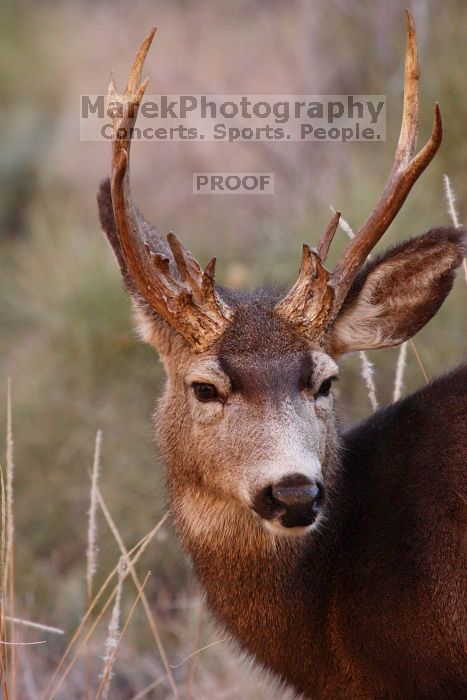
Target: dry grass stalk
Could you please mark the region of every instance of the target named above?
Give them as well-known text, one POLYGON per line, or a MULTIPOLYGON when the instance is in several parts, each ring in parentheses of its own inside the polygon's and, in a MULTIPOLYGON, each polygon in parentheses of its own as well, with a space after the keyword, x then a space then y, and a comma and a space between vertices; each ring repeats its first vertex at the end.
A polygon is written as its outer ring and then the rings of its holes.
POLYGON ((449 177, 445 174, 443 177, 445 193, 447 202, 448 212, 454 227, 458 228, 460 227, 460 223, 457 211, 455 205, 455 196, 453 191, 451 185, 449 177))
POLYGON ((64 630, 56 627, 43 624, 27 620, 21 619, 23 618, 12 617, 8 615, 5 615, 5 620, 22 626, 36 629, 47 632, 52 634, 63 635, 65 634, 64 630))
POLYGON ((377 410, 379 406, 376 394, 376 388, 374 380, 374 366, 369 360, 367 354, 363 351, 359 352, 361 370, 361 374, 365 382, 367 392, 373 411, 377 410))
MULTIPOLYGON (((341 216, 339 220, 339 226, 343 232, 347 235, 349 239, 353 239, 355 236, 355 234, 352 228, 345 218, 344 219, 341 214, 341 216)), ((336 214, 336 209, 332 206, 330 206, 330 209, 334 212, 332 213, 336 214)))
MULTIPOLYGON (((41 696, 41 700, 51 700, 55 697, 75 664, 82 649, 86 647, 94 632, 111 603, 114 602, 118 593, 119 583, 118 581, 113 590, 88 631, 76 649, 71 660, 58 681, 53 691, 49 691, 52 684, 50 681, 44 693, 41 696)), ((124 581, 129 572, 127 567, 122 575, 122 582, 124 581)), ((132 561, 132 564, 140 555, 142 547, 132 561)), ((118 570, 118 564, 112 572, 112 577, 118 570)), ((82 627, 83 621, 79 627, 82 627)))
MULTIPOLYGON (((5 603, 8 598, 7 608, 11 617, 15 617, 14 566, 14 446, 12 416, 11 379, 7 380, 7 422, 6 445, 6 484, 5 488, 6 498, 6 543, 5 566, 5 603)), ((11 645, 9 662, 11 686, 11 695, 14 700, 16 693, 16 665, 15 634, 14 625, 11 621, 9 628, 9 641, 11 645)))
POLYGON ((82 649, 85 648, 96 628, 107 610, 116 597, 118 584, 116 585, 91 626, 86 634, 76 649, 69 664, 65 669, 53 690, 48 687, 41 696, 41 699, 48 700, 53 700, 56 696, 61 687, 75 664, 78 657, 82 649))
POLYGON ((6 550, 6 561, 5 563, 7 583, 10 572, 11 551, 13 547, 14 537, 14 515, 13 511, 14 497, 13 485, 14 475, 14 446, 12 420, 11 382, 8 377, 7 388, 7 423, 6 446, 6 525, 7 529, 6 550))
POLYGON ((179 663, 171 666, 172 669, 176 669, 182 666, 188 661, 203 651, 218 645, 232 639, 231 635, 224 638, 217 640, 206 645, 198 649, 186 657, 179 663))
MULTIPOLYGON (((107 699, 110 686, 110 682, 112 675, 112 670, 118 651, 118 649, 124 636, 134 612, 149 578, 151 572, 147 572, 144 580, 131 607, 123 627, 116 641, 106 662, 106 665, 104 669, 101 683, 96 696, 96 700, 107 699)), ((110 625, 109 627, 109 635, 110 633, 110 625)))
POLYGON ((28 642, 16 641, 14 642, 2 641, 1 644, 12 647, 25 646, 33 646, 45 644, 48 642, 45 640, 40 640, 38 641, 28 642))
POLYGON ((119 641, 120 635, 121 602, 122 598, 123 584, 125 569, 125 561, 123 557, 120 557, 118 568, 118 577, 117 590, 108 627, 108 633, 105 643, 104 668, 102 676, 103 685, 100 692, 102 697, 107 700, 110 688, 110 683, 112 676, 113 665, 115 658, 115 654, 119 641))
POLYGON ((13 482, 14 478, 14 446, 12 420, 11 383, 10 377, 8 378, 7 389, 7 423, 6 446, 6 559, 5 564, 6 586, 8 589, 8 581, 10 574, 11 558, 14 540, 14 514, 13 510, 14 498, 13 482))
MULTIPOLYGON (((50 700, 50 691, 57 679, 58 675, 80 636, 83 629, 91 614, 107 589, 111 581, 117 572, 118 567, 116 565, 104 582, 85 613, 78 627, 72 637, 46 687, 40 697, 40 700, 50 700)), ((148 533, 130 550, 129 555, 133 557, 131 562, 135 565, 149 544, 168 518, 169 513, 167 511, 152 530, 148 533)), ((65 673, 65 677, 71 669, 83 644, 90 635, 88 634, 84 641, 80 645, 70 664, 65 673)), ((64 679, 62 676, 59 681, 60 686, 64 679)), ((128 568, 125 577, 129 574, 128 568)), ((98 619, 100 619, 102 611, 101 612, 98 619)))
POLYGON ((403 382, 405 369, 406 365, 407 345, 407 340, 400 347, 396 368, 396 372, 395 376, 393 396, 393 402, 397 401, 401 398, 403 387, 403 382))
MULTIPOLYGON (((152 633, 167 675, 175 700, 179 700, 179 694, 167 658, 153 613, 149 605, 146 595, 143 590, 141 597, 141 601, 152 633)), ((122 538, 116 525, 106 505, 99 488, 97 487, 98 502, 123 556, 128 567, 132 578, 137 590, 141 589, 141 584, 132 561, 131 560, 122 538)))
MULTIPOLYGON (((448 212, 451 220, 454 227, 458 228, 461 226, 458 214, 456 209, 455 202, 455 196, 451 185, 450 180, 446 173, 443 177, 445 193, 446 197, 448 212)), ((467 285, 467 261, 464 256, 463 264, 464 276, 467 285)))
POLYGON ((87 585, 88 605, 91 601, 92 597, 93 581, 97 568, 98 547, 97 546, 97 514, 98 504, 96 492, 100 473, 100 461, 102 437, 102 433, 99 429, 96 434, 95 446, 93 463, 91 484, 89 518, 88 523, 88 543, 86 561, 87 559, 87 566, 86 579, 87 585))
MULTIPOLYGON (((361 375, 364 380, 369 400, 374 412, 378 409, 379 405, 376 392, 376 386, 374 380, 374 373, 373 364, 369 361, 367 353, 360 350, 359 355, 360 359, 361 375)), ((349 239, 353 239, 355 236, 354 232, 349 223, 341 216, 339 220, 339 225, 342 231, 347 235, 349 239)), ((336 214, 336 210, 331 206, 331 210, 336 214)))
MULTIPOLYGON (((1 499, 1 549, 0 553, 1 561, 1 584, 0 629, 0 638, 2 642, 6 639, 5 617, 6 593, 6 503, 6 495, 3 469, 0 463, 1 499)), ((0 645, 0 666, 3 689, 6 700, 9 698, 6 676, 7 672, 6 664, 7 660, 3 652, 3 645, 0 645)))
MULTIPOLYGON (((96 494, 96 488, 98 484, 100 473, 100 464, 102 437, 102 433, 99 429, 96 434, 91 480, 90 503, 90 507, 88 513, 88 541, 86 555, 86 575, 87 597, 88 607, 92 599, 94 577, 97 571, 98 554, 97 535, 97 512, 98 506, 96 494)), ((91 658, 89 648, 86 654, 85 667, 86 685, 85 696, 85 700, 89 700, 90 696, 89 689, 90 681, 91 658)))
POLYGON ((428 382, 429 384, 429 378, 423 363, 417 349, 413 340, 414 339, 410 339, 409 342, 412 349, 414 353, 425 380, 427 384, 428 382))

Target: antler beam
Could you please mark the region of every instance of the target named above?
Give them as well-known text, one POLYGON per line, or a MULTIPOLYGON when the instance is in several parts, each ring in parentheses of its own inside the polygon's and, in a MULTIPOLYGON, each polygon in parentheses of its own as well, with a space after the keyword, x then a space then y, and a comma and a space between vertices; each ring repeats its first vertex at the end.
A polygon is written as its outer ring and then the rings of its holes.
POLYGON ((192 346, 195 351, 204 351, 223 333, 232 316, 232 311, 217 294, 215 284, 215 258, 211 259, 204 271, 190 253, 185 250, 173 233, 167 236, 173 259, 153 250, 146 237, 132 202, 129 179, 129 158, 132 134, 138 111, 148 80, 140 82, 144 62, 156 30, 152 29, 142 44, 132 65, 127 85, 122 96, 118 98, 113 78, 110 80, 108 96, 113 128, 111 178, 112 203, 118 235, 127 267, 136 288, 149 305, 175 330, 181 334, 192 346))
POLYGON ((284 300, 277 305, 277 311, 300 327, 308 337, 315 339, 323 335, 337 316, 353 282, 368 255, 391 224, 417 180, 436 154, 442 139, 442 121, 439 106, 435 105, 434 124, 430 138, 426 145, 415 155, 419 120, 419 69, 415 29, 412 16, 407 9, 407 43, 404 82, 404 97, 401 130, 393 164, 381 196, 375 208, 350 243, 332 272, 328 272, 322 265, 326 258, 339 221, 340 213, 336 212, 327 229, 319 241, 317 251, 311 251, 307 246, 303 256, 298 280, 284 300), (324 302, 325 308, 318 313, 318 304, 324 302))
POLYGON ((405 66, 403 112, 401 130, 393 164, 381 197, 373 211, 352 240, 332 273, 335 296, 333 307, 333 316, 337 315, 353 281, 368 255, 386 231, 399 211, 413 186, 435 155, 441 143, 443 133, 441 113, 438 104, 435 105, 434 122, 431 135, 425 146, 415 156, 419 119, 419 79, 420 73, 418 60, 415 27, 411 13, 406 9, 407 27, 407 44, 405 66))

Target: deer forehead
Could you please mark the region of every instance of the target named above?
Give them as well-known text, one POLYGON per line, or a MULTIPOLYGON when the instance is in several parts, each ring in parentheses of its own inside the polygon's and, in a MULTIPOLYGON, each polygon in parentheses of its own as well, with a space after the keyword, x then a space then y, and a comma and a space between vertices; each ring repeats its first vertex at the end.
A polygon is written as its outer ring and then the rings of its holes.
POLYGON ((251 303, 237 310, 233 320, 214 350, 209 353, 193 357, 186 375, 187 382, 207 382, 215 384, 219 390, 227 393, 236 392, 253 401, 260 401, 265 398, 280 397, 289 394, 291 390, 296 390, 300 383, 315 383, 337 372, 337 366, 333 360, 319 348, 314 348, 286 322, 284 322, 268 305, 251 303))
POLYGON ((327 377, 338 374, 338 366, 327 354, 317 349, 308 349, 307 351, 291 352, 278 356, 274 351, 269 355, 265 353, 258 354, 250 353, 231 353, 196 357, 190 365, 186 374, 186 381, 189 385, 194 382, 213 383, 223 394, 237 393, 249 400, 260 402, 264 399, 273 397, 279 399, 300 388, 301 383, 310 382, 316 386, 327 377))

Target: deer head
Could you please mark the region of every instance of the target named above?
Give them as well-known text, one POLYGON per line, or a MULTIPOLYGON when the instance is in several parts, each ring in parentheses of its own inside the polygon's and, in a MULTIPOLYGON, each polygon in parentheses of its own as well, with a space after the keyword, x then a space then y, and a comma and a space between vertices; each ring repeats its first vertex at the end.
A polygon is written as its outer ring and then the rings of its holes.
MULTIPOLYGON (((331 271, 324 265, 340 216, 336 213, 315 250, 304 244, 298 279, 287 295, 277 291, 232 292, 215 284, 215 257, 204 270, 171 232, 166 243, 146 221, 132 203, 129 179, 129 160, 132 128, 148 81, 141 82, 142 67, 155 31, 150 32, 137 54, 122 98, 123 112, 114 115, 111 178, 103 183, 98 197, 101 222, 118 259, 125 283, 132 299, 141 336, 159 352, 169 378, 155 417, 160 445, 168 466, 168 481, 175 515, 192 531, 206 536, 220 526, 228 529, 232 516, 245 522, 245 528, 292 535, 301 534, 315 526, 323 512, 336 461, 337 441, 333 409, 332 380, 337 376, 339 355, 356 350, 395 346, 413 336, 434 315, 451 289, 455 270, 464 256, 462 231, 455 229, 436 229, 401 244, 367 263, 368 255, 390 225, 416 181, 438 150, 442 137, 441 113, 436 104, 433 129, 427 144, 416 154, 419 71, 414 23, 407 12, 407 45, 402 125, 394 162, 379 202, 331 271)), ((114 100, 116 88, 111 80, 109 95, 114 100)))

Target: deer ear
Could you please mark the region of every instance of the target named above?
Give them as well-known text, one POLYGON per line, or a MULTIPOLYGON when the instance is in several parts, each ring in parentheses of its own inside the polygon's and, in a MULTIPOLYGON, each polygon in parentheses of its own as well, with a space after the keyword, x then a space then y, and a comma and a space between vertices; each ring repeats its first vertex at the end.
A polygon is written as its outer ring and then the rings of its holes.
MULTIPOLYGON (((177 335, 172 329, 149 305, 137 290, 127 269, 116 228, 111 196, 110 180, 106 179, 101 184, 97 197, 99 215, 101 226, 107 237, 112 247, 118 262, 125 285, 130 295, 134 310, 137 328, 141 339, 154 347, 161 356, 166 356, 170 353, 177 335)), ((153 227, 143 219, 141 214, 137 212, 143 230, 155 250, 161 247, 161 241, 153 227)), ((165 249, 160 251, 166 253, 165 249)))
POLYGON ((394 346, 414 336, 436 313, 451 289, 455 274, 455 269, 462 261, 465 251, 465 232, 461 229, 441 228, 431 230, 425 234, 402 243, 366 264, 355 280, 341 310, 328 335, 329 351, 335 355, 357 350, 373 349, 394 346))

